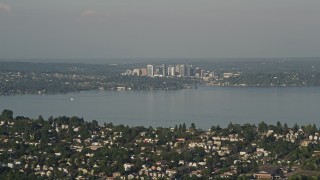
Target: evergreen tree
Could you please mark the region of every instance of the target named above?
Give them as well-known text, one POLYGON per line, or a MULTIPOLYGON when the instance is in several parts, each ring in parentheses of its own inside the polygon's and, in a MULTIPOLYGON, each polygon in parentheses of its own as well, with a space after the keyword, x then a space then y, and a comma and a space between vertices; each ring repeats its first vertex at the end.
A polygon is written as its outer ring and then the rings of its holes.
POLYGON ((11 119, 12 121, 13 117, 13 111, 5 109, 5 111, 4 109, 1 115, 1 117, 7 119, 11 119))
POLYGON ((182 131, 185 132, 187 128, 186 129, 186 124, 184 123, 183 122, 182 131))
POLYGON ((263 120, 262 122, 258 124, 258 131, 261 133, 267 132, 268 128, 268 126, 263 120))
POLYGON ((195 131, 196 129, 196 125, 193 123, 191 123, 190 130, 195 131))

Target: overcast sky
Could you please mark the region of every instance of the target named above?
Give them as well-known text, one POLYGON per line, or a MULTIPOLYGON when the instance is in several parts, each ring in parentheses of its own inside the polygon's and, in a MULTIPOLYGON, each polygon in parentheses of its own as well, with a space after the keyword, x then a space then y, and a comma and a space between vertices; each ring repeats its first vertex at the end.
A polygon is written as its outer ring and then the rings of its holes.
POLYGON ((129 58, 141 57, 146 58, 152 57, 163 58, 216 58, 247 57, 320 57, 320 0, 156 0, 22 0, 0 0, 0 58, 129 58))

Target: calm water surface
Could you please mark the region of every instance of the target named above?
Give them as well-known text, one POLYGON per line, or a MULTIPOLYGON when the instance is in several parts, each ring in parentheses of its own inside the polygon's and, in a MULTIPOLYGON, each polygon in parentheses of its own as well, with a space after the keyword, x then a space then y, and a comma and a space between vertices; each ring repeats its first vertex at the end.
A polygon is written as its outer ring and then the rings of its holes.
POLYGON ((15 116, 20 115, 35 118, 41 115, 45 118, 51 116, 77 116, 89 121, 95 119, 101 124, 111 122, 115 124, 123 124, 131 126, 173 126, 185 122, 188 126, 193 122, 200 128, 207 129, 213 125, 225 126, 231 122, 236 123, 258 123, 262 121, 269 123, 274 123, 278 121, 292 125, 295 123, 302 124, 311 123, 320 126, 320 88, 316 87, 308 88, 232 88, 210 87, 202 87, 198 89, 188 89, 177 91, 127 91, 121 92, 95 91, 76 93, 53 95, 32 95, 0 96, 0 110, 7 109, 13 110, 15 116))

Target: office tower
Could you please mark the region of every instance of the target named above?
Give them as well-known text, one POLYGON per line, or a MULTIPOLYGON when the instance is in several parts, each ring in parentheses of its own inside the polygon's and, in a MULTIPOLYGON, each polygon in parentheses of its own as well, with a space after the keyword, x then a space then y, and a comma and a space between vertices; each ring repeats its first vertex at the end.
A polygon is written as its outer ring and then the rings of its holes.
POLYGON ((168 75, 173 77, 174 76, 176 75, 175 68, 174 66, 169 66, 168 69, 168 75))
POLYGON ((185 72, 186 68, 184 64, 182 65, 180 65, 179 72, 181 77, 185 77, 185 72))
POLYGON ((176 75, 180 75, 180 65, 176 65, 176 68, 175 69, 176 75))
POLYGON ((166 64, 163 64, 162 67, 162 77, 166 77, 167 75, 167 68, 166 64))
POLYGON ((195 76, 199 78, 200 76, 201 78, 201 70, 198 66, 197 68, 195 68, 194 72, 195 76))
POLYGON ((147 65, 147 76, 152 77, 154 76, 154 66, 152 65, 147 65))
POLYGON ((191 75, 191 67, 193 66, 189 65, 185 65, 185 69, 184 76, 186 77, 190 77, 191 75))
POLYGON ((141 70, 139 69, 133 69, 132 74, 132 75, 136 76, 140 76, 141 74, 141 70))
POLYGON ((201 78, 204 78, 205 76, 205 72, 206 74, 205 70, 201 70, 201 78))

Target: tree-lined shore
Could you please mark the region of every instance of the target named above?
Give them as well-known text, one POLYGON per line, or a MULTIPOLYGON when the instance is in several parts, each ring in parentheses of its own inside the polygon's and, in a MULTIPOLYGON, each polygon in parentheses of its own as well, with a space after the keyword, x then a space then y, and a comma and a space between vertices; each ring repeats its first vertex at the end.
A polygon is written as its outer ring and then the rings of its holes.
MULTIPOLYGON (((278 59, 261 61, 261 59, 247 61, 229 61, 209 62, 193 61, 194 67, 193 71, 204 69, 211 73, 194 72, 190 73, 190 77, 177 77, 173 76, 157 77, 122 75, 126 70, 138 68, 147 66, 143 63, 131 64, 92 64, 70 63, 38 63, 16 62, 0 62, 0 95, 35 94, 46 94, 67 93, 94 90, 178 90, 186 88, 195 88, 202 85, 230 87, 297 87, 320 86, 320 61, 317 59, 298 59, 288 60, 278 59)), ((169 63, 174 67, 178 63, 169 63)))

